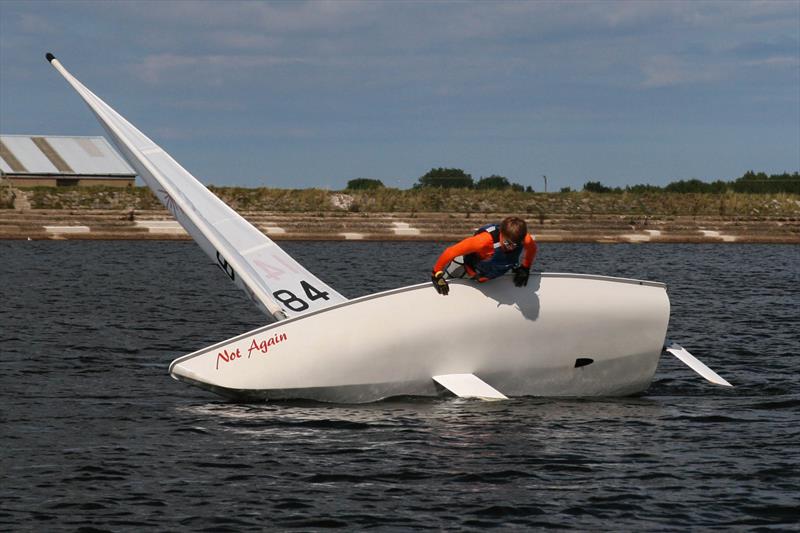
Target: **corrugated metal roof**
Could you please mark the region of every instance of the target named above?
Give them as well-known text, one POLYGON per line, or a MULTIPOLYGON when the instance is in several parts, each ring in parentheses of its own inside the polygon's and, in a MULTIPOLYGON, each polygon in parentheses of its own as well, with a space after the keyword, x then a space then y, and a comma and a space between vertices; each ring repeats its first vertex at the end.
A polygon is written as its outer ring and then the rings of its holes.
POLYGON ((39 175, 43 174, 77 176, 133 176, 137 174, 103 137, 45 136, 0 135, 0 169, 6 174, 23 175, 39 175))

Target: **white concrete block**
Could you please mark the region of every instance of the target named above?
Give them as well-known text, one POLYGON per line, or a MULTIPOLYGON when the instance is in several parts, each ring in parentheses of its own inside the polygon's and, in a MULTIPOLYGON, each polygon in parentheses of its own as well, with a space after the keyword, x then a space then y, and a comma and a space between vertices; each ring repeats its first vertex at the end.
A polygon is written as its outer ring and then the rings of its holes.
POLYGON ((52 233, 64 234, 66 233, 70 234, 87 233, 91 232, 89 226, 44 226, 45 231, 52 233))
POLYGON ((420 235, 421 231, 418 229, 411 226, 410 224, 402 222, 393 222, 393 230, 396 235, 420 235))

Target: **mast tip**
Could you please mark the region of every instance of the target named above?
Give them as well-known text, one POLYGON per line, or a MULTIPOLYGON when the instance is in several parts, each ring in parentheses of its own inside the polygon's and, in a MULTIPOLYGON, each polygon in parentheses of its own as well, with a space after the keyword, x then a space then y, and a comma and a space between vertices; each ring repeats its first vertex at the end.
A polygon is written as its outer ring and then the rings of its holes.
POLYGON ((52 53, 48 52, 46 55, 46 60, 47 58, 48 62, 52 62, 53 59, 55 59, 55 57, 52 53))

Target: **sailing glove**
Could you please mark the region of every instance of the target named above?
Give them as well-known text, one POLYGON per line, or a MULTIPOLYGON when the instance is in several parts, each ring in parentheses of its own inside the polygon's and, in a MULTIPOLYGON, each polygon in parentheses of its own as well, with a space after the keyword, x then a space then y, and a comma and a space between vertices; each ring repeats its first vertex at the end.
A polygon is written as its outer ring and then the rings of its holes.
POLYGON ((449 286, 447 282, 444 278, 444 271, 438 271, 431 276, 432 282, 438 293, 442 295, 448 295, 449 291, 449 286))
POLYGON ((527 286, 528 281, 530 272, 530 268, 528 267, 518 266, 513 269, 514 277, 513 279, 515 286, 520 287, 527 286))

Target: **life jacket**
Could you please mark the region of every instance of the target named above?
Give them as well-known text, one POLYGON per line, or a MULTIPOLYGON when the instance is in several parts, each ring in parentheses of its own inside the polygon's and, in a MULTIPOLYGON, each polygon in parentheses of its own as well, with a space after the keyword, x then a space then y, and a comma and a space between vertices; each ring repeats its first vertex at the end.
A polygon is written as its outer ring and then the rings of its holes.
POLYGON ((479 255, 475 253, 468 254, 464 256, 464 265, 475 272, 474 277, 482 281, 489 279, 493 279, 503 275, 518 264, 521 253, 523 249, 522 245, 517 246, 513 250, 506 252, 503 249, 500 242, 500 229, 499 224, 488 224, 477 229, 474 233, 475 236, 484 231, 490 234, 493 241, 494 253, 487 259, 481 260, 479 255))

